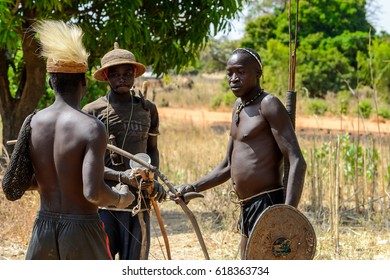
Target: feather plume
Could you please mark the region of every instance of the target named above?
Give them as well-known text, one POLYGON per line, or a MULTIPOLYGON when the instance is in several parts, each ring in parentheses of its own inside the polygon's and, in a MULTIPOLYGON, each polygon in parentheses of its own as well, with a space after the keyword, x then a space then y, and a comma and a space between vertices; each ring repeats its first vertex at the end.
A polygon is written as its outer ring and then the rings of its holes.
POLYGON ((66 24, 62 21, 48 20, 42 20, 44 21, 39 21, 33 26, 33 30, 39 34, 39 39, 41 43, 41 56, 51 59, 55 62, 72 62, 87 65, 87 62, 89 54, 86 50, 82 42, 83 32, 81 28, 74 24, 66 24))

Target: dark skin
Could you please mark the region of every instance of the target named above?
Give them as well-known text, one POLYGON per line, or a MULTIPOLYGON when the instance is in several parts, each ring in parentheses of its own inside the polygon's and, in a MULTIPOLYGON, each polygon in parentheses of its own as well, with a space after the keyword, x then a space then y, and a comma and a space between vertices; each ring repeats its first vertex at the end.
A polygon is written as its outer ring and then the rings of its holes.
MULTIPOLYGON (((110 103, 112 107, 121 106, 126 106, 131 107, 133 102, 140 102, 136 99, 131 97, 130 91, 134 84, 135 76, 133 65, 128 64, 123 64, 114 66, 108 68, 107 79, 110 85, 111 89, 109 96, 110 103)), ((152 165, 158 167, 159 165, 159 154, 157 136, 149 136, 147 140, 147 148, 146 153, 150 156, 152 165)), ((122 182, 131 186, 132 182, 130 174, 132 170, 127 170, 123 172, 116 171, 109 168, 105 167, 105 174, 104 176, 106 180, 118 180, 119 175, 122 182)), ((151 195, 152 196, 156 195, 155 199, 160 202, 165 198, 165 192, 162 186, 155 180, 155 187, 151 195)))
MULTIPOLYGON (((271 95, 266 95, 261 102, 259 97, 241 111, 239 124, 231 123, 231 135, 228 142, 226 156, 209 174, 189 185, 181 186, 178 190, 180 195, 192 191, 201 192, 221 184, 231 178, 235 192, 241 200, 282 185, 283 171, 283 159, 287 158, 290 163, 289 173, 285 204, 297 207, 302 193, 306 168, 306 164, 299 146, 293 126, 283 104, 275 97, 271 95)), ((236 52, 227 61, 227 76, 230 87, 235 96, 241 98, 243 103, 250 100, 258 94, 261 90, 260 84, 261 70, 255 59, 236 52)), ((241 242, 241 257, 244 258, 247 241, 247 237, 243 236, 241 242)))
POLYGON ((51 79, 50 84, 55 92, 55 102, 50 106, 36 113, 31 122, 31 135, 30 152, 36 176, 32 182, 32 188, 36 188, 40 195, 40 210, 70 214, 97 214, 99 206, 115 205, 117 207, 126 207, 134 201, 134 195, 125 188, 118 190, 111 189, 104 181, 104 156, 106 148, 106 135, 104 125, 94 117, 84 113, 80 109, 80 103, 85 91, 86 82, 85 78, 79 81, 72 92, 64 91, 54 86, 51 79))

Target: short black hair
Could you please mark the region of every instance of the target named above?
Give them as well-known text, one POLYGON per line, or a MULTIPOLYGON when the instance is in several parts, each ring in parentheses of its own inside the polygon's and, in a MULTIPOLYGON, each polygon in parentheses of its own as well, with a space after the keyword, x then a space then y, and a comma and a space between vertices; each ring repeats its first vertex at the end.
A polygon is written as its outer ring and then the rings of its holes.
POLYGON ((85 78, 85 73, 50 73, 50 82, 52 87, 54 91, 59 93, 62 94, 71 93, 76 90, 79 85, 79 83, 83 81, 85 78))

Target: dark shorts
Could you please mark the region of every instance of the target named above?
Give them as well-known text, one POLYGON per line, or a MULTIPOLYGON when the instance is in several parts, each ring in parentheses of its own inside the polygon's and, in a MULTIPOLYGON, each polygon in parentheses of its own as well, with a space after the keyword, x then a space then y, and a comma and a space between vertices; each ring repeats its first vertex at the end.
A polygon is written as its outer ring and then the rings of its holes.
POLYGON ((241 214, 240 219, 238 225, 239 230, 240 230, 242 235, 249 237, 252 230, 258 218, 265 209, 270 206, 276 204, 280 204, 284 203, 284 190, 283 189, 272 192, 263 194, 255 197, 246 202, 241 205, 241 214))
POLYGON ((145 257, 148 258, 150 247, 150 216, 148 211, 140 211, 137 215, 133 216, 131 212, 125 211, 116 211, 99 209, 99 214, 105 226, 105 230, 108 236, 111 254, 115 260, 117 253, 120 260, 140 260, 142 251, 145 250, 145 257), (146 235, 143 235, 142 228, 140 221, 144 221, 145 227, 146 235), (142 242, 144 240, 145 247, 143 247, 142 242))
POLYGON ((39 211, 35 220, 33 228, 32 235, 25 259, 30 260, 34 259, 39 260, 108 260, 112 259, 108 246, 108 239, 105 233, 103 224, 98 214, 82 215, 64 214, 39 211))

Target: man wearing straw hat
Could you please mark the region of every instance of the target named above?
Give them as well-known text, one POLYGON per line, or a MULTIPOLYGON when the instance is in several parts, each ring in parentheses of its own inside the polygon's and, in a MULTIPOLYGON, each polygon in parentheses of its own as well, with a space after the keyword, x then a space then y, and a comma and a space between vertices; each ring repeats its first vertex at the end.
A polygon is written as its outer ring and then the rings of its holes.
MULTIPOLYGON (((147 153, 151 160, 150 164, 159 167, 159 153, 157 145, 157 137, 159 133, 159 119, 157 109, 154 103, 144 98, 140 90, 138 97, 133 90, 134 79, 142 75, 146 69, 144 65, 136 61, 135 56, 130 51, 119 48, 118 43, 114 43, 114 49, 105 54, 101 60, 101 68, 94 73, 94 78, 99 81, 108 82, 110 89, 106 95, 86 105, 82 110, 95 116, 103 122, 106 128, 108 142, 132 154, 147 153)), ((114 258, 118 253, 119 259, 126 260, 148 259, 150 244, 150 196, 160 202, 166 196, 165 189, 155 180, 152 184, 153 190, 151 194, 140 186, 130 187, 137 199, 128 209, 100 209, 99 213, 105 225, 105 229, 109 237, 110 250, 114 258)), ((127 183, 122 180, 131 172, 129 160, 127 160, 120 155, 110 151, 106 153, 105 162, 106 167, 105 178, 107 183, 113 186, 118 183, 127 183)))
MULTIPOLYGON (((82 43, 82 31, 77 25, 66 25, 63 21, 50 21, 37 22, 33 28, 39 35, 42 51, 41 55, 47 58, 47 70, 50 75, 49 83, 55 94, 55 102, 50 106, 27 117, 19 134, 28 137, 19 137, 10 162, 11 168, 6 171, 5 177, 14 170, 18 170, 17 158, 24 158, 31 163, 33 173, 29 189, 37 189, 40 196, 40 208, 35 221, 27 253, 25 259, 73 259, 77 260, 112 259, 107 243, 107 237, 98 214, 98 206, 107 206, 126 207, 134 201, 134 196, 127 188, 113 189, 105 183, 103 158, 106 148, 105 129, 100 121, 80 110, 80 102, 85 93, 87 64, 88 55, 82 43), (24 143, 30 148, 22 153, 18 148, 24 143)), ((16 184, 10 189, 9 185, 20 179, 15 172, 14 178, 3 180, 3 189, 9 199, 14 200, 23 196, 24 190, 16 190, 21 184, 16 184)))

